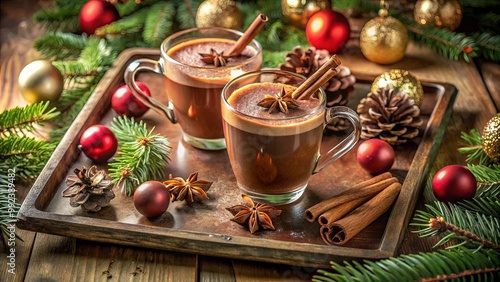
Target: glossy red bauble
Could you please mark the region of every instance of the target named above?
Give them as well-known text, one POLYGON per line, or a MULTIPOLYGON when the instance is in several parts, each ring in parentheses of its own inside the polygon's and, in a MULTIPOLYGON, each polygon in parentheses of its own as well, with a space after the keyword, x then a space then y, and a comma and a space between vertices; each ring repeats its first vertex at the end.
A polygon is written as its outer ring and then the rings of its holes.
POLYGON ((357 160, 361 167, 372 174, 380 174, 390 170, 395 160, 395 154, 394 150, 390 144, 384 141, 379 139, 373 138, 362 142, 359 146, 357 150, 357 160))
POLYGON ((315 13, 308 21, 306 27, 306 38, 310 44, 318 49, 323 49, 327 50, 332 54, 337 52, 346 44, 350 37, 350 26, 346 17, 341 13, 331 10, 323 10, 315 13))
POLYGON ((119 19, 120 16, 115 6, 109 2, 104 0, 90 0, 82 6, 79 16, 79 24, 81 32, 91 35, 94 34, 95 30, 100 27, 111 23, 119 19))
POLYGON ((440 169, 434 176, 432 180, 432 187, 435 197, 442 202, 455 202, 467 199, 472 199, 476 192, 477 186, 477 182, 474 176, 466 167, 459 165, 449 165, 440 169))
POLYGON ((135 208, 143 215, 147 217, 157 217, 163 214, 167 210, 170 203, 170 193, 163 183, 158 181, 150 180, 152 181, 147 181, 138 186, 134 193, 133 199, 135 208))
POLYGON ((103 125, 93 125, 85 130, 80 139, 80 147, 85 155, 92 160, 97 163, 101 163, 105 162, 111 158, 116 153, 118 145, 117 139, 112 131, 107 127, 103 125))
MULTIPOLYGON (((122 85, 113 93, 111 101, 112 108, 120 115, 124 115, 128 117, 132 117, 136 118, 140 117, 146 113, 149 108, 137 99, 132 93, 130 89, 127 85, 122 85)), ((150 92, 146 85, 142 83, 137 81, 138 86, 147 96, 151 96, 150 92)))

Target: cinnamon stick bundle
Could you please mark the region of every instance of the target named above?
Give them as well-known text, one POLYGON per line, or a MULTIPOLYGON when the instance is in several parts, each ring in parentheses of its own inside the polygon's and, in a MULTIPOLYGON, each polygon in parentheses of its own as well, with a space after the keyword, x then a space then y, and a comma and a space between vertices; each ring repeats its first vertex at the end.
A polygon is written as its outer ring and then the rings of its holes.
POLYGON ((305 216, 308 221, 313 222, 317 220, 320 215, 329 210, 338 206, 358 199, 364 197, 369 197, 373 196, 391 184, 399 181, 388 172, 381 174, 367 180, 359 183, 338 195, 332 197, 322 201, 315 205, 305 210, 305 216))
POLYGON ((228 56, 232 56, 234 57, 239 55, 245 48, 257 35, 263 27, 268 21, 268 17, 264 14, 259 14, 248 28, 227 53, 228 56))
POLYGON ((291 95, 295 99, 301 100, 302 99, 308 99, 330 80, 333 77, 338 73, 337 67, 341 64, 341 60, 335 55, 334 55, 329 58, 329 60, 323 64, 320 68, 309 77, 298 87, 294 91, 291 95))
POLYGON ((393 183, 379 193, 374 197, 354 210, 346 216, 336 221, 330 225, 322 225, 320 232, 322 239, 328 244, 342 245, 344 244, 388 210, 399 193, 401 189, 401 183, 393 183))

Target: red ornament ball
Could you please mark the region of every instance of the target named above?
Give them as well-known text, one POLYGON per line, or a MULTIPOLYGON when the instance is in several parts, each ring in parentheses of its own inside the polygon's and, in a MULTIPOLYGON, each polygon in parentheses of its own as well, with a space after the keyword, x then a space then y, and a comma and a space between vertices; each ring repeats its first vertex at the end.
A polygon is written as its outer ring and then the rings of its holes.
MULTIPOLYGON (((113 93, 111 101, 112 108, 120 115, 124 115, 128 117, 132 117, 136 118, 140 117, 146 113, 149 108, 136 98, 132 93, 130 89, 127 85, 122 85, 113 93)), ((151 96, 150 91, 145 84, 137 81, 138 86, 147 96, 151 96)))
POLYGON ((385 141, 376 138, 372 138, 365 141, 360 144, 357 150, 357 160, 361 167, 367 171, 372 174, 380 174, 390 170, 395 160, 395 154, 394 150, 390 144, 385 141))
POLYGON ((323 49, 327 50, 331 53, 336 53, 346 44, 350 37, 350 26, 346 17, 341 13, 331 10, 323 10, 315 13, 308 21, 306 27, 306 38, 310 44, 318 49, 323 49))
POLYGON ((147 181, 138 186, 134 193, 133 197, 134 205, 138 212, 147 217, 157 217, 163 214, 167 210, 170 203, 170 193, 164 184, 158 181, 150 180, 152 181, 147 181))
POLYGON ((111 3, 107 1, 103 0, 90 0, 82 6, 79 16, 79 24, 81 32, 91 35, 94 34, 95 30, 100 27, 111 23, 119 19, 120 16, 115 6, 111 3))
POLYGON ((434 176, 432 180, 432 187, 435 197, 442 202, 455 202, 467 199, 472 199, 476 192, 477 186, 477 182, 474 176, 466 167, 459 165, 449 165, 440 169, 434 176))
POLYGON ((105 162, 111 158, 117 151, 118 143, 117 139, 112 131, 107 127, 103 125, 93 125, 85 130, 80 139, 80 147, 84 154, 93 161, 97 163, 101 163, 105 162))

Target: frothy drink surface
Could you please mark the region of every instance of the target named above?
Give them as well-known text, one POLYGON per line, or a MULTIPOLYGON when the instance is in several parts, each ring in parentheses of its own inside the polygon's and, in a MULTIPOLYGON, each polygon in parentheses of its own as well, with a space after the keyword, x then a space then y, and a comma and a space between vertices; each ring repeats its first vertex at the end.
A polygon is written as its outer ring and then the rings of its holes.
POLYGON ((226 67, 217 67, 203 62, 199 53, 210 53, 211 48, 219 52, 228 51, 236 41, 214 38, 201 38, 179 43, 167 51, 167 55, 177 61, 185 65, 181 65, 164 59, 167 95, 174 106, 175 116, 183 131, 190 136, 206 139, 220 139, 224 138, 222 126, 220 97, 223 86, 234 76, 250 71, 260 69, 262 58, 250 59, 258 53, 254 48, 247 46, 240 56, 228 59, 226 67))
POLYGON ((285 113, 274 111, 270 114, 268 109, 257 105, 264 98, 266 94, 274 96, 280 93, 284 87, 286 92, 293 91, 295 87, 278 83, 264 82, 262 83, 251 83, 240 88, 231 94, 231 96, 227 99, 229 104, 238 112, 248 116, 258 118, 258 120, 254 120, 233 114, 223 108, 223 114, 225 121, 242 130, 253 132, 257 132, 265 128, 271 128, 275 132, 269 134, 278 135, 289 135, 309 130, 323 123, 323 117, 322 110, 317 109, 320 104, 319 99, 297 100, 297 102, 300 106, 299 109, 289 109, 289 113, 285 113))

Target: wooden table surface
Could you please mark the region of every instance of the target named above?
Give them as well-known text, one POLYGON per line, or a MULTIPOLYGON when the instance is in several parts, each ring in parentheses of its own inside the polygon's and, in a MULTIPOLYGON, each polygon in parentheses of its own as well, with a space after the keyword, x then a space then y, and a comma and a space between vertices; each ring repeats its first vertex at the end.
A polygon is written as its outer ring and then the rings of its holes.
MULTIPOLYGON (((0 243, 0 281, 280 281, 286 279, 292 281, 310 280, 316 269, 296 266, 284 265, 220 258, 189 254, 106 244, 16 229, 23 240, 16 242, 15 275, 7 273, 8 249, 0 243), (107 269, 112 276, 109 278, 104 274, 107 269)), ((458 93, 451 119, 445 133, 444 139, 432 169, 437 169, 448 164, 465 164, 465 157, 456 152, 461 145, 460 133, 469 131, 474 128, 481 132, 486 122, 500 110, 500 65, 478 59, 473 63, 448 60, 427 49, 410 44, 404 59, 398 63, 384 66, 367 61, 362 55, 355 43, 339 54, 344 64, 354 72, 376 75, 391 69, 398 68, 406 69, 422 80, 450 83, 456 86, 458 93)), ((33 24, 32 16, 35 11, 51 3, 47 0, 18 0, 16 1, 2 1, 0 5, 1 9, 0 41, 1 45, 0 92, 0 111, 27 104, 19 93, 17 82, 18 75, 23 67, 41 56, 31 47, 34 39, 43 34, 43 29, 33 24)), ((435 238, 420 238, 408 228, 400 248, 400 254, 406 254, 432 250, 435 238)), ((20 202, 28 192, 29 187, 17 187, 20 202)), ((352 22, 352 30, 361 30, 362 23, 352 22)))

